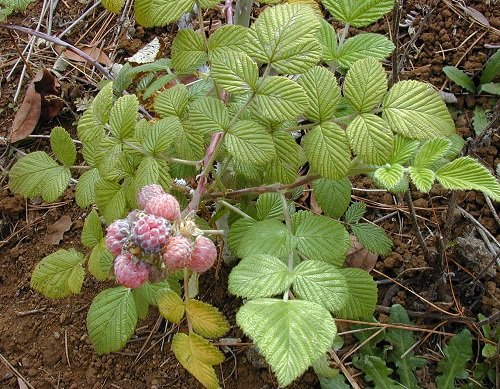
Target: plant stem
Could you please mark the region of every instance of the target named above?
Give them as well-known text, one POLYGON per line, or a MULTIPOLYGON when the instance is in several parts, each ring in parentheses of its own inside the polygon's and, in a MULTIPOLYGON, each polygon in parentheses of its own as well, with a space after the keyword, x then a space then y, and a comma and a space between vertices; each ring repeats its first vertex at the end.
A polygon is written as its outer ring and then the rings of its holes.
MULTIPOLYGON (((283 191, 280 191, 279 194, 281 199, 283 211, 284 216, 285 224, 290 233, 292 232, 291 220, 289 212, 288 207, 287 201, 283 191)), ((291 272, 293 271, 293 266, 294 260, 293 249, 292 251, 288 257, 288 271, 291 272)), ((290 292, 289 287, 285 292, 283 298, 284 302, 288 301, 290 292)))
POLYGON ((226 24, 229 25, 233 25, 234 23, 234 13, 232 4, 232 0, 225 0, 225 4, 224 6, 226 17, 226 24))
POLYGON ((249 27, 250 23, 250 16, 252 8, 253 0, 236 0, 235 16, 234 21, 235 24, 244 26, 245 27, 249 27))
MULTIPOLYGON (((183 272, 184 276, 184 301, 187 306, 187 304, 190 298, 189 295, 189 283, 190 273, 188 269, 184 268, 183 272)), ((192 324, 189 315, 186 315, 189 333, 193 332, 192 328, 192 324)))
POLYGON ((205 42, 205 46, 208 47, 208 41, 207 37, 205 33, 204 22, 203 18, 202 9, 199 1, 195 1, 196 6, 197 10, 197 17, 199 26, 199 30, 198 30, 202 36, 205 42))
POLYGON ((229 209, 235 213, 245 218, 247 218, 253 220, 253 218, 238 208, 227 202, 223 200, 219 200, 218 203, 223 206, 229 209))
POLYGON ((428 249, 425 242, 418 224, 416 213, 413 203, 411 195, 409 189, 405 195, 408 206, 410 219, 415 233, 420 246, 422 250, 427 263, 433 263, 432 258, 428 249))
POLYGON ((349 23, 346 23, 343 28, 342 33, 339 39, 339 45, 338 43, 339 48, 341 47, 344 42, 348 32, 350 25, 349 23))
POLYGON ((399 43, 398 38, 398 33, 399 25, 401 17, 401 12, 404 0, 398 0, 394 2, 393 14, 392 37, 392 41, 395 48, 392 53, 391 59, 392 65, 392 76, 389 81, 389 87, 391 87, 394 83, 398 81, 398 47, 399 43))

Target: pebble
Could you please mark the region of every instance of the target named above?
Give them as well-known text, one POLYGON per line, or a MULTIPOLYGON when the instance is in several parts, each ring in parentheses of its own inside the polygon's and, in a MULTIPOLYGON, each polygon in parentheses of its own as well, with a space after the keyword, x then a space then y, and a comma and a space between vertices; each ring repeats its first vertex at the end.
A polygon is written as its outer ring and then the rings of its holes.
POLYGON ((57 331, 53 333, 53 337, 56 339, 60 339, 61 336, 59 332, 58 333, 57 331))

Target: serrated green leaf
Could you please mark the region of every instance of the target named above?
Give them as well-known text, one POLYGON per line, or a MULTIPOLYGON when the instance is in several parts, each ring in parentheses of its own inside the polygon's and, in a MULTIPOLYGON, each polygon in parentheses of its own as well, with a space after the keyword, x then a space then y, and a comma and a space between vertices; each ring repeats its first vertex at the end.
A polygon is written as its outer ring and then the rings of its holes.
POLYGON ((139 287, 133 290, 134 294, 139 295, 146 303, 150 305, 156 306, 158 305, 157 294, 161 291, 165 290, 170 290, 172 285, 172 279, 167 279, 162 281, 153 283, 149 282, 144 283, 139 287))
POLYGON ((228 110, 227 109, 223 102, 218 99, 210 97, 202 97, 189 106, 189 115, 190 123, 193 128, 202 132, 207 135, 214 133, 212 132, 224 131, 228 129, 230 123, 228 110))
POLYGON ((204 153, 204 147, 203 134, 195 130, 188 126, 183 124, 183 125, 175 138, 174 143, 175 148, 178 154, 177 157, 188 160, 194 161, 203 159, 204 153))
POLYGON ((436 379, 438 389, 446 389, 455 387, 455 378, 466 379, 469 375, 466 369, 466 364, 473 357, 472 348, 472 338, 469 330, 465 328, 452 338, 449 343, 445 346, 443 351, 445 356, 445 358, 438 363, 438 371, 442 373, 436 379))
POLYGON ((351 160, 351 153, 347 137, 344 131, 338 125, 328 122, 315 127, 308 133, 303 141, 303 146, 306 156, 310 163, 312 170, 318 172, 322 177, 332 179, 339 179, 345 177, 347 174, 351 160))
POLYGON ((344 216, 346 223, 350 224, 357 223, 362 217, 365 214, 366 210, 366 204, 362 202, 353 202, 349 207, 346 212, 344 216))
POLYGON ((481 76, 480 84, 484 84, 492 82, 500 73, 500 49, 496 49, 498 50, 490 57, 486 63, 481 76))
POLYGON ((412 80, 397 82, 389 91, 384 98, 383 103, 383 117, 389 125, 392 131, 403 135, 412 139, 431 139, 437 137, 445 137, 455 133, 455 126, 448 109, 435 90, 425 83, 412 80))
POLYGON ((257 299, 248 302, 241 307, 236 317, 237 323, 247 335, 251 337, 276 375, 280 386, 286 386, 303 373, 314 361, 325 353, 331 347, 336 331, 336 326, 328 311, 320 305, 310 301, 296 300, 285 301, 276 299, 257 299))
POLYGON ((441 159, 448 151, 451 145, 450 141, 446 139, 442 138, 437 138, 425 141, 420 148, 415 156, 413 166, 417 168, 430 168, 433 164, 441 159))
POLYGON ((483 108, 477 105, 474 109, 474 113, 472 121, 474 130, 476 136, 481 134, 486 128, 488 124, 488 120, 487 119, 486 114, 483 108))
POLYGON ((273 256, 263 254, 257 255, 250 255, 242 259, 237 266, 233 268, 229 276, 228 289, 232 294, 243 298, 252 299, 262 297, 271 297, 284 292, 289 286, 292 280, 287 266, 284 261, 273 256))
POLYGON ((391 252, 392 248, 392 241, 388 237, 384 229, 376 225, 369 223, 358 223, 350 225, 353 233, 364 248, 365 247, 369 252, 383 255, 387 255, 391 252))
POLYGON ((177 117, 170 117, 156 121, 152 126, 151 126, 141 143, 145 149, 151 153, 154 156, 158 157, 162 153, 168 150, 173 143, 176 135, 182 130, 182 126, 177 117))
POLYGON ((394 4, 394 0, 322 0, 322 3, 332 16, 339 20, 356 27, 364 27, 374 22, 380 18, 385 14, 392 10, 394 4))
POLYGON ((101 89, 92 102, 91 111, 95 116, 98 122, 103 125, 108 123, 110 116, 110 112, 112 108, 113 104, 113 83, 109 82, 101 89))
POLYGON ((266 254, 282 258, 286 258, 292 251, 294 247, 292 236, 284 224, 280 221, 276 219, 267 219, 262 221, 256 222, 249 226, 243 238, 239 243, 237 250, 233 252, 242 259, 251 255, 262 254, 266 254))
POLYGON ((232 127, 227 132, 225 138, 224 143, 230 154, 237 160, 243 163, 248 162, 255 165, 262 165, 269 161, 275 156, 275 152, 271 135, 267 132, 265 127, 258 124, 253 121, 245 120, 240 120, 232 127))
POLYGON ((410 166, 408 169, 412 181, 415 185, 418 190, 427 194, 431 189, 435 179, 435 173, 431 170, 427 168, 418 168, 410 166))
POLYGON ((229 324, 227 321, 217 308, 209 304, 191 298, 186 304, 186 315, 191 322, 193 330, 198 334, 206 338, 218 338, 226 334, 229 329, 229 324))
POLYGON ((119 98, 115 103, 111 109, 109 121, 111 127, 111 131, 114 136, 121 140, 129 139, 133 137, 137 115, 138 108, 138 101, 136 95, 127 95, 119 98))
POLYGON ((390 189, 396 186, 400 181, 403 177, 404 173, 404 167, 398 164, 390 164, 380 167, 375 171, 374 176, 385 188, 390 189))
POLYGON ((187 89, 184 84, 178 84, 158 94, 155 100, 154 107, 155 112, 161 116, 159 117, 166 118, 172 116, 182 118, 186 109, 188 102, 189 97, 187 89))
POLYGON ((315 199, 326 215, 328 215, 334 218, 340 218, 348 208, 351 197, 351 183, 347 177, 337 180, 320 179, 313 182, 313 192, 315 199))
POLYGON ((119 13, 123 6, 125 2, 125 0, 102 0, 102 5, 108 10, 114 13, 119 13))
POLYGON ((319 376, 319 378, 321 389, 348 389, 352 388, 344 382, 346 378, 341 374, 337 374, 337 376, 331 378, 327 377, 319 376))
POLYGON ((239 25, 224 25, 216 30, 210 36, 208 40, 208 49, 210 55, 219 53, 223 51, 231 50, 236 51, 245 52, 248 43, 249 29, 246 27, 239 25))
POLYGON ((370 275, 361 269, 353 268, 338 269, 344 276, 347 282, 348 290, 348 300, 345 306, 337 315, 338 317, 352 319, 356 319, 365 318, 373 314, 377 300, 377 286, 370 275))
POLYGON ((333 313, 337 312, 343 308, 347 302, 348 298, 348 286, 344 276, 340 273, 336 267, 325 262, 310 260, 304 261, 294 268, 295 278, 293 282, 293 291, 299 298, 319 304, 333 313))
POLYGON ((257 215, 256 218, 259 221, 267 219, 275 218, 283 221, 283 206, 281 196, 277 193, 264 193, 257 199, 256 206, 257 215))
POLYGON ((181 321, 184 316, 185 312, 185 304, 179 295, 172 290, 165 289, 164 291, 163 289, 157 292, 156 297, 160 314, 166 319, 171 322, 177 324, 181 321))
POLYGON ((309 100, 309 107, 305 113, 305 117, 313 121, 320 122, 331 118, 340 99, 340 89, 337 84, 337 81, 333 73, 322 67, 316 66, 307 71, 299 80, 298 84, 303 87, 309 100))
MULTIPOLYGON (((200 66, 206 63, 208 58, 206 51, 205 42, 200 34, 190 29, 183 29, 178 32, 173 42, 171 54, 172 64, 177 73, 191 73, 197 69, 200 66)), ((181 0, 184 2, 194 3, 191 0, 181 0)), ((177 9, 180 6, 177 4, 171 8, 177 9)))
POLYGON ((131 289, 119 286, 115 288, 107 289, 98 294, 94 299, 87 314, 87 327, 89 335, 98 354, 103 354, 121 350, 126 344, 133 334, 138 320, 135 303, 131 289))
POLYGON ((392 154, 390 161, 391 164, 400 164, 402 165, 408 162, 413 156, 418 148, 420 144, 418 141, 407 138, 397 133, 394 139, 394 146, 392 154))
POLYGON ((41 196, 45 201, 50 202, 54 201, 60 196, 68 186, 71 176, 69 168, 59 165, 44 152, 40 151, 35 151, 23 157, 16 162, 11 169, 9 175, 10 180, 9 185, 11 190, 24 196, 30 198, 37 196, 41 196))
POLYGON ((82 265, 85 260, 83 254, 73 249, 68 250, 59 250, 43 258, 37 265, 33 271, 30 284, 31 288, 41 293, 48 298, 63 298, 80 292, 84 277, 84 270, 82 265))
POLYGON ((110 279, 112 264, 113 266, 114 257, 108 250, 105 243, 105 241, 103 238, 98 244, 94 246, 89 257, 87 266, 89 271, 97 280, 102 281, 110 279))
POLYGON ((5 7, 6 12, 7 10, 7 16, 11 13, 9 12, 17 11, 21 11, 26 9, 28 5, 34 1, 35 0, 0 0, 0 5, 6 6, 5 7))
POLYGON ((342 67, 350 68, 356 61, 370 57, 379 60, 386 58, 391 54, 395 47, 393 43, 386 37, 384 35, 372 33, 363 33, 365 34, 360 34, 346 40, 345 41, 338 51, 336 58, 342 67))
POLYGON ((259 62, 270 64, 280 74, 301 74, 316 64, 320 57, 321 47, 315 35, 319 28, 319 19, 311 7, 301 4, 281 4, 264 10, 250 29, 248 48, 248 53, 259 62))
MULTIPOLYGON (((94 112, 92 107, 89 107, 78 120, 77 129, 77 133, 78 137, 86 146, 88 142, 96 141, 103 138, 105 134, 104 129, 104 125, 99 121, 94 112)), ((108 113, 109 116, 109 110, 108 113)))
POLYGON ((338 41, 336 32, 332 25, 331 25, 324 19, 320 19, 320 27, 317 33, 317 37, 322 48, 321 55, 321 59, 326 62, 334 61, 337 57, 338 45, 338 41))
POLYGON ((244 239, 244 237, 249 228, 257 221, 251 218, 241 218, 232 224, 229 230, 228 237, 228 244, 229 248, 233 254, 237 255, 241 243, 244 239))
POLYGON ((401 387, 398 383, 389 377, 392 373, 392 369, 388 368, 384 360, 377 356, 369 355, 365 355, 360 358, 353 361, 354 366, 362 370, 365 374, 365 380, 374 384, 376 389, 400 389, 401 387))
MULTIPOLYGON (((168 86, 166 85, 176 78, 176 74, 166 74, 164 75, 156 78, 155 79, 153 75, 153 79, 151 83, 144 89, 142 99, 145 100, 150 98, 150 97, 161 89, 163 89, 168 86)), ((136 91, 140 90, 139 86, 138 86, 136 91)))
POLYGON ((120 185, 112 181, 100 178, 95 184, 95 202, 101 214, 104 218, 107 224, 126 215, 126 197, 124 188, 120 185))
POLYGON ((93 209, 86 218, 84 223, 82 232, 81 236, 81 240, 84 246, 88 248, 92 248, 100 242, 103 237, 103 233, 100 219, 95 209, 93 209))
POLYGON ((132 293, 137 313, 138 319, 142 320, 146 319, 147 316, 149 311, 149 304, 144 299, 142 295, 138 293, 133 288, 132 293))
POLYGON ((170 188, 171 182, 171 178, 169 174, 169 169, 165 162, 151 157, 145 157, 140 163, 134 175, 133 181, 131 185, 133 192, 132 196, 134 201, 130 204, 132 208, 136 206, 135 197, 141 188, 150 184, 159 184, 166 189, 170 188))
POLYGON ((381 63, 377 60, 369 57, 358 61, 352 65, 347 73, 344 84, 344 95, 353 107, 360 113, 366 112, 370 112, 380 104, 387 90, 387 78, 381 63))
POLYGON ((75 145, 72 140, 70 135, 64 128, 60 127, 56 127, 52 129, 50 136, 50 142, 51 148, 59 162, 67 166, 74 165, 76 158, 76 149, 75 145))
POLYGON ((308 101, 307 96, 302 87, 295 82, 285 77, 270 76, 260 80, 254 99, 253 106, 254 110, 264 117, 271 120, 278 120, 283 121, 289 119, 293 119, 304 113, 308 107, 308 101))
POLYGON ((96 202, 95 201, 95 185, 97 181, 101 178, 98 169, 92 168, 81 175, 76 186, 75 193, 75 199, 78 206, 82 208, 85 208, 96 202))
POLYGON ((212 366, 224 362, 224 356, 216 347, 200 336, 194 333, 187 335, 183 333, 177 333, 172 340, 172 349, 177 359, 186 370, 190 373, 208 389, 215 389, 219 388, 218 378, 212 366))
POLYGON ((485 92, 490 94, 499 95, 500 95, 500 83, 492 83, 494 82, 490 83, 482 84, 480 87, 480 93, 485 92))
POLYGON ((267 180, 271 183, 280 182, 285 184, 294 182, 297 177, 299 168, 305 163, 305 159, 303 151, 293 138, 289 132, 277 130, 271 133, 272 138, 276 155, 271 161, 267 163, 264 169, 263 168, 267 180))
POLYGON ((458 85, 467 90, 474 93, 476 89, 474 84, 471 78, 461 70, 453 66, 443 66, 443 71, 449 79, 458 85))
POLYGON ((134 14, 137 23, 146 28, 154 26, 154 20, 151 14, 152 0, 135 0, 134 5, 134 14))
POLYGON ((145 27, 157 26, 160 27, 178 21, 184 13, 192 12, 195 2, 192 0, 150 0, 151 4, 147 18, 148 23, 145 27))
POLYGON ((294 214, 292 218, 292 229, 297 245, 297 250, 311 260, 317 260, 327 262, 337 266, 342 266, 350 244, 349 236, 342 224, 337 221, 324 216, 315 215, 307 211, 301 211, 294 214))
POLYGON ((238 94, 244 94, 255 90, 257 86, 258 74, 257 65, 246 53, 229 50, 212 57, 211 62, 211 76, 218 85, 230 92, 238 94))
MULTIPOLYGON (((312 366, 316 374, 320 378, 334 378, 339 376, 339 370, 331 367, 328 359, 326 354, 322 356, 315 361, 314 361, 312 366)), ((339 335, 334 339, 342 339, 339 335)), ((325 389, 322 384, 322 389, 325 389)), ((345 389, 349 389, 348 387, 345 389)), ((336 350, 336 348, 333 349, 336 350)))
POLYGON ((461 157, 441 167, 436 173, 436 178, 442 186, 448 189, 455 189, 464 190, 468 189, 481 191, 496 201, 500 201, 500 185, 495 177, 482 165, 477 161, 470 157, 461 157))
POLYGON ((350 142, 351 147, 355 154, 365 162, 370 164, 381 165, 389 161, 393 150, 393 134, 384 120, 377 116, 372 114, 365 113, 357 116, 348 126, 346 131, 350 142))

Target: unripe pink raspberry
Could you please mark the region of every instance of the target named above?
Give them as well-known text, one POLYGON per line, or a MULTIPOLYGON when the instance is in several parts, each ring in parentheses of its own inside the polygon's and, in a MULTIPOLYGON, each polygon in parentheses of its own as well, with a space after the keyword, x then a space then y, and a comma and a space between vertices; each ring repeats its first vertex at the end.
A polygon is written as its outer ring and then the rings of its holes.
POLYGON ((217 250, 214 244, 211 240, 207 238, 202 236, 198 236, 194 243, 194 249, 192 253, 191 260, 188 266, 189 269, 195 272, 201 273, 207 271, 214 264, 217 257, 217 250))
POLYGON ((170 238, 168 243, 165 247, 163 253, 163 260, 169 271, 173 271, 181 269, 187 266, 190 262, 193 249, 191 240, 185 236, 179 235, 170 238))
POLYGON ((134 263, 132 260, 132 255, 126 252, 116 257, 114 264, 114 271, 117 283, 129 288, 136 288, 147 282, 151 267, 143 262, 134 263))
POLYGON ((163 189, 160 185, 154 184, 150 184, 152 185, 147 185, 141 188, 137 195, 137 200, 138 206, 140 209, 144 209, 147 203, 152 197, 163 194, 165 193, 163 189))
POLYGON ((122 251, 124 244, 128 241, 130 233, 131 223, 126 219, 118 219, 109 225, 106 230, 107 231, 105 240, 106 246, 111 253, 115 256, 119 255, 122 251))
POLYGON ((170 231, 170 225, 166 219, 152 215, 143 214, 137 218, 132 225, 131 232, 131 241, 138 246, 147 254, 159 253, 168 240, 170 231))
POLYGON ((146 213, 162 217, 172 222, 180 218, 180 208, 179 204, 177 200, 174 196, 164 193, 166 194, 157 195, 149 199, 144 209, 146 213))

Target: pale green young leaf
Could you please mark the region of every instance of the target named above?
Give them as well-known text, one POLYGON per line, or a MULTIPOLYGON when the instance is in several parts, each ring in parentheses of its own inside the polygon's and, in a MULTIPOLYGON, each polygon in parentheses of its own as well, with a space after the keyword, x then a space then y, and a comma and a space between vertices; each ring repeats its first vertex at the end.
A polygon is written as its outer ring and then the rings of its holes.
POLYGON ((11 190, 24 196, 30 198, 38 196, 42 196, 44 200, 48 202, 55 201, 64 191, 68 186, 71 176, 69 168, 65 167, 59 165, 44 152, 40 151, 35 151, 23 157, 14 164, 9 173, 9 185, 11 190))
POLYGON ((115 182, 101 178, 95 184, 95 202, 101 214, 104 218, 107 224, 111 223, 111 222, 124 216, 126 212, 126 197, 124 188, 115 182))
POLYGON ((229 329, 229 323, 216 307, 198 300, 190 299, 186 303, 186 317, 191 323, 194 332, 206 338, 217 338, 221 337, 227 333, 229 329))
POLYGON ((471 190, 476 190, 481 191, 496 201, 500 201, 500 185, 497 179, 482 165, 477 161, 470 157, 461 157, 441 167, 436 173, 436 178, 442 186, 448 189, 471 190))
POLYGON ((208 49, 210 55, 217 54, 228 50, 246 52, 246 48, 248 44, 249 29, 240 25, 224 25, 216 30, 210 36, 208 40, 208 49))
POLYGON ((134 333, 138 318, 135 303, 131 289, 120 286, 113 288, 104 290, 95 297, 89 309, 87 316, 87 329, 92 342, 98 355, 121 350, 126 344, 134 333))
POLYGON ((155 99, 154 106, 154 110, 160 117, 165 118, 173 116, 175 117, 182 118, 185 113, 189 98, 187 89, 184 84, 178 84, 158 94, 155 99))
POLYGON ((275 218, 283 221, 283 206, 281 196, 277 193, 265 193, 260 195, 256 203, 256 208, 257 214, 256 218, 258 221, 275 218))
POLYGON ((322 0, 322 3, 332 16, 341 21, 356 27, 364 27, 374 22, 379 19, 385 14, 392 10, 394 4, 394 0, 322 0))
POLYGON ((488 124, 488 120, 486 114, 484 110, 481 106, 476 106, 474 109, 473 119, 472 120, 474 131, 476 135, 476 136, 481 134, 486 128, 488 124))
POLYGON ((450 140, 443 138, 436 138, 428 140, 423 143, 415 156, 414 161, 412 165, 417 168, 429 168, 436 162, 443 158, 449 149, 451 145, 450 140))
MULTIPOLYGON (((331 379, 339 376, 339 370, 334 368, 330 367, 330 363, 329 359, 326 354, 314 361, 312 365, 313 369, 316 374, 320 379, 320 383, 321 389, 333 389, 333 386, 326 386, 321 383, 321 378, 331 379)), ((336 336, 334 340, 334 346, 332 348, 336 351, 337 349, 335 345, 335 341, 338 339, 342 340, 341 336, 336 336)), ((338 387, 335 389, 343 389, 338 387)), ((350 389, 348 387, 344 389, 350 389)))
POLYGON ((386 95, 383 101, 383 117, 389 125, 392 131, 400 134, 412 139, 430 139, 438 137, 445 137, 455 133, 455 126, 450 114, 445 104, 441 99, 437 92, 427 84, 422 82, 411 80, 406 81, 400 81, 393 86, 386 95))
POLYGON ((198 99, 189 106, 189 115, 190 123, 193 128, 202 132, 208 135, 212 134, 213 132, 224 131, 228 129, 230 123, 228 110, 221 100, 211 97, 203 97, 198 99))
POLYGON ((482 84, 480 87, 480 93, 485 92, 490 94, 499 95, 500 95, 500 83, 492 83, 494 82, 490 83, 482 84))
POLYGON ((153 27, 154 25, 154 20, 151 14, 152 0, 134 0, 134 15, 137 23, 146 28, 153 27))
MULTIPOLYGON (((104 125, 100 122, 96 116, 92 107, 89 107, 83 114, 79 119, 77 125, 77 133, 78 137, 85 145, 89 142, 101 139, 105 136, 104 125)), ((109 116, 109 110, 108 113, 109 116)))
POLYGON ((400 389, 401 385, 389 377, 393 370, 387 367, 385 360, 377 356, 371 355, 364 355, 361 357, 353 361, 355 367, 362 370, 365 374, 365 379, 366 381, 374 384, 376 389, 400 389))
POLYGON ((180 130, 177 134, 174 141, 174 146, 178 154, 177 157, 184 159, 193 161, 202 159, 204 155, 204 147, 203 134, 188 126, 183 124, 180 130))
POLYGON ((392 242, 387 235, 383 228, 373 224, 369 223, 357 223, 350 225, 353 233, 364 248, 366 248, 369 252, 378 254, 382 255, 386 255, 390 254, 392 247, 392 242))
POLYGON ((443 351, 445 356, 438 364, 438 371, 442 373, 436 379, 438 389, 446 389, 455 387, 455 378, 466 379, 469 375, 466 369, 467 362, 473 357, 472 348, 472 336, 468 329, 465 328, 452 338, 449 343, 445 346, 443 351))
POLYGON ((402 178, 403 178, 404 170, 403 166, 396 164, 389 164, 378 168, 374 174, 375 179, 379 181, 385 188, 390 189, 397 185, 402 178))
POLYGON ((110 116, 110 112, 113 105, 113 82, 108 82, 99 92, 96 96, 92 102, 91 108, 94 115, 99 123, 103 125, 108 123, 110 116))
POLYGON ((125 0, 102 0, 102 5, 108 10, 114 13, 118 14, 122 8, 125 2, 125 0))
POLYGON ((84 275, 84 270, 82 266, 84 262, 84 255, 74 249, 66 250, 61 249, 43 258, 37 265, 33 271, 30 284, 31 288, 41 293, 48 298, 63 298, 80 292, 83 283, 84 275))
MULTIPOLYGON (((147 185, 152 184, 158 184, 160 180, 160 166, 159 161, 154 158, 150 157, 144 157, 141 161, 134 175, 133 182, 131 186, 134 193, 138 193, 141 188, 147 185)), ((137 204, 134 200, 133 205, 137 204)), ((167 172, 168 175, 168 169, 167 172)))
POLYGON ((368 57, 355 62, 350 68, 346 76, 344 86, 344 95, 353 107, 360 113, 366 112, 370 112, 380 104, 387 90, 387 77, 381 63, 374 58, 368 57))
POLYGON ((81 236, 81 240, 83 245, 88 248, 92 248, 100 242, 103 237, 102 225, 97 212, 94 208, 88 215, 85 220, 82 231, 81 236))
MULTIPOLYGON (((35 0, 0 0, 0 5, 3 5, 8 12, 17 11, 22 11, 26 9, 28 5, 34 1, 35 0)), ((8 13, 7 16, 9 15, 8 13)))
POLYGON ((207 9, 212 8, 218 5, 220 5, 220 1, 218 0, 198 0, 198 2, 201 8, 203 9, 207 9))
POLYGON ((320 19, 320 27, 317 34, 318 39, 322 49, 321 54, 321 59, 325 62, 331 62, 337 59, 338 44, 338 40, 336 32, 333 26, 324 19, 320 19))
POLYGON ((78 206, 82 208, 85 208, 94 203, 95 203, 95 183, 101 178, 99 172, 97 168, 93 168, 83 173, 80 177, 77 184, 75 190, 75 199, 78 206))
MULTIPOLYGON (((183 29, 178 32, 172 44, 171 56, 172 60, 172 64, 177 73, 191 73, 199 67, 207 62, 208 57, 207 56, 205 42, 200 34, 190 29, 183 29)), ((188 2, 193 3, 191 0, 182 0, 182 2, 188 2)), ((177 4, 171 7, 175 9, 180 6, 177 4)))
POLYGON ((133 296, 137 314, 139 320, 143 320, 146 319, 149 311, 149 304, 144 299, 142 295, 138 293, 133 288, 132 293, 133 296))
MULTIPOLYGON (((169 83, 176 78, 176 74, 166 74, 161 76, 153 79, 151 83, 144 89, 142 98, 144 100, 148 99, 161 89, 164 89, 167 85, 169 83)), ((136 92, 137 93, 140 89, 138 86, 136 92)))
POLYGON ((320 179, 313 182, 313 193, 317 202, 325 214, 334 218, 340 218, 348 208, 351 198, 351 190, 352 186, 351 183, 347 177, 337 180, 320 179))
POLYGON ((492 82, 496 78, 497 78, 500 73, 500 49, 496 49, 498 50, 490 57, 485 66, 481 75, 480 84, 484 84, 492 82))
POLYGON ((346 212, 344 216, 345 222, 349 224, 353 224, 356 223, 362 218, 366 211, 366 204, 363 202, 353 202, 349 207, 346 212))
POLYGON ((64 128, 60 127, 56 127, 52 129, 50 136, 50 142, 51 148, 59 162, 67 166, 73 165, 76 160, 76 146, 72 140, 70 135, 64 128))
POLYGON ((240 94, 248 93, 256 89, 259 74, 257 65, 246 53, 228 50, 215 55, 211 59, 211 76, 218 85, 230 92, 240 94))
POLYGON ((449 79, 461 87, 473 93, 474 93, 476 89, 474 83, 470 77, 466 73, 454 66, 443 66, 443 71, 449 79))
POLYGON ((227 132, 225 138, 224 143, 230 154, 237 160, 244 162, 248 162, 255 165, 262 165, 269 161, 276 155, 273 145, 273 141, 271 136, 264 127, 252 121, 246 120, 240 120, 232 127, 227 132))
POLYGON ((306 118, 316 122, 321 122, 331 118, 340 99, 340 89, 337 83, 337 80, 332 72, 323 67, 316 66, 308 70, 304 75, 300 77, 298 84, 303 88, 306 93, 309 100, 309 107, 305 113, 306 118))
POLYGON ((256 222, 249 226, 246 232, 237 246, 237 250, 233 251, 238 257, 243 258, 251 255, 266 254, 280 258, 285 258, 291 253, 294 248, 294 244, 293 237, 283 223, 276 219, 267 219, 262 221, 256 222))
POLYGON ((347 136, 343 130, 337 125, 331 122, 327 122, 313 128, 305 137, 303 141, 303 146, 306 156, 310 163, 312 170, 320 174, 322 177, 330 179, 339 179, 345 177, 347 174, 351 160, 351 153, 347 136))
POLYGON ((97 166, 99 172, 102 177, 110 180, 114 180, 118 181, 119 179, 123 178, 122 161, 126 156, 123 152, 123 145, 114 138, 110 138, 108 142, 102 142, 100 146, 100 150, 97 152, 103 154, 100 158, 100 160, 97 166))
POLYGON ((96 279, 100 281, 104 281, 110 279, 112 274, 111 270, 113 263, 114 257, 108 250, 105 243, 105 239, 101 239, 100 243, 93 247, 87 263, 88 270, 96 279))
POLYGON ((260 80, 254 100, 253 106, 254 110, 266 118, 272 120, 278 120, 283 121, 289 119, 293 119, 305 113, 308 107, 308 99, 306 94, 302 87, 295 82, 285 77, 274 76, 270 76, 260 80))
POLYGON ((166 279, 159 282, 152 283, 148 281, 143 284, 139 287, 134 289, 134 294, 139 294, 145 302, 146 301, 149 305, 158 306, 158 300, 157 296, 161 291, 166 290, 176 289, 175 292, 179 294, 180 290, 177 283, 177 287, 173 284, 173 280, 172 275, 166 279))
POLYGON ((435 173, 431 170, 427 168, 418 168, 411 166, 408 169, 412 181, 415 185, 418 190, 422 192, 427 193, 430 191, 435 180, 435 173))
POLYGON ((92 167, 96 167, 98 163, 101 156, 100 155, 101 139, 95 139, 95 140, 84 142, 83 148, 81 150, 82 155, 85 161, 88 165, 92 167))
POLYGON ((156 26, 161 27, 179 20, 184 13, 192 12, 195 1, 193 0, 150 0, 151 4, 148 19, 153 22, 148 26, 156 26))
POLYGON ((349 68, 357 61, 369 57, 381 60, 388 57, 395 48, 393 43, 388 38, 383 35, 374 33, 363 33, 365 34, 360 34, 346 40, 345 41, 338 51, 336 58, 342 67, 349 68))
POLYGON ((293 290, 295 295, 301 299, 314 302, 334 313, 342 309, 347 302, 348 287, 344 275, 334 266, 325 262, 310 260, 302 262, 294 268, 295 278, 293 282, 293 290))
POLYGON ((271 183, 279 182, 286 184, 294 182, 298 175, 298 170, 305 163, 305 159, 303 151, 299 145, 295 141, 289 132, 285 131, 277 130, 271 133, 272 138, 276 155, 273 159, 266 164, 264 171, 266 179, 271 183))
POLYGON ((271 297, 285 292, 293 280, 292 275, 289 273, 288 268, 284 261, 273 256, 262 254, 250 255, 242 259, 237 266, 233 268, 229 276, 228 285, 228 290, 233 294, 240 297, 248 299, 253 299, 263 297, 271 297))
POLYGON ((391 164, 398 164, 402 165, 406 163, 411 159, 412 159, 420 143, 419 141, 410 139, 399 134, 394 137, 394 146, 392 154, 390 161, 391 164))
POLYGON ((315 35, 319 28, 319 19, 311 7, 301 4, 281 4, 276 6, 268 8, 261 13, 250 29, 248 49, 249 54, 259 62, 270 64, 280 74, 301 74, 318 62, 320 57, 321 47, 315 35))
POLYGON ((325 353, 331 347, 336 331, 336 327, 334 321, 327 310, 320 305, 310 301, 296 300, 284 301, 280 299, 257 299, 248 302, 241 307, 236 317, 237 323, 243 330, 255 343, 268 362, 277 377, 279 386, 284 387, 300 376, 314 361, 325 353))
POLYGON ((137 120, 138 102, 136 95, 127 95, 119 98, 115 103, 111 109, 109 121, 111 127, 111 131, 114 136, 121 140, 132 138, 134 133, 135 125, 137 120))
POLYGON ((448 137, 447 139, 450 143, 450 146, 443 156, 443 159, 449 160, 449 161, 454 159, 461 155, 461 152, 465 144, 465 141, 462 136, 456 133, 448 137))
POLYGON ((349 235, 341 223, 337 221, 324 216, 315 215, 307 211, 301 211, 294 214, 292 218, 292 232, 297 243, 297 250, 311 260, 317 260, 327 262, 337 266, 342 266, 346 255, 350 245, 349 235))
POLYGON ((388 127, 387 123, 378 116, 368 113, 357 115, 348 126, 346 131, 349 138, 350 144, 354 154, 369 164, 381 165, 389 161, 393 150, 393 144, 394 140, 392 131, 388 127))
POLYGON ((148 131, 145 135, 141 142, 142 146, 154 156, 158 157, 161 154, 169 149, 172 145, 177 134, 182 130, 182 126, 178 118, 173 116, 156 121, 150 126, 148 131))
POLYGON ((254 219, 245 217, 239 219, 231 225, 228 235, 228 245, 230 250, 233 254, 238 255, 240 245, 244 241, 244 237, 246 233, 249 229, 256 221, 254 219))
POLYGON ((361 269, 353 268, 338 269, 344 276, 347 282, 348 288, 348 300, 345 306, 337 316, 342 318, 355 319, 365 318, 373 314, 377 300, 377 286, 370 275, 361 269))

